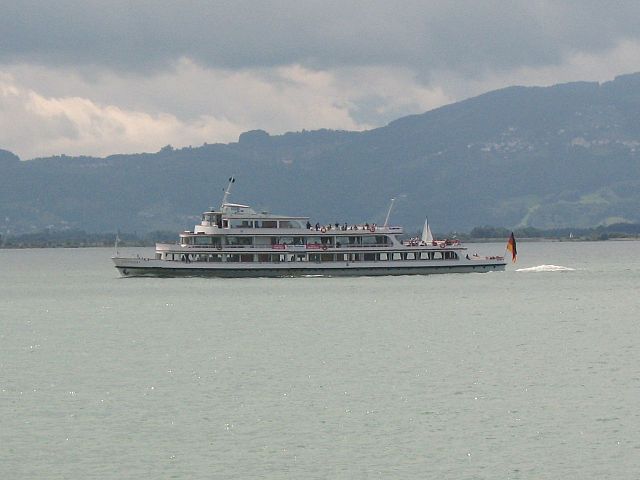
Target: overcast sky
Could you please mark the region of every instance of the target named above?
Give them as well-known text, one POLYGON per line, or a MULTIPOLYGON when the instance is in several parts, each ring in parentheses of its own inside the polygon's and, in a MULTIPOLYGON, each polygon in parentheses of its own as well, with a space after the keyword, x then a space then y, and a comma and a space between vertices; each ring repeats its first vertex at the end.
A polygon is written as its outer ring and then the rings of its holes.
POLYGON ((273 134, 317 128, 360 130, 381 126, 398 117, 421 112, 494 89, 512 85, 547 85, 576 80, 611 81, 616 75, 640 71, 640 2, 636 1, 425 1, 174 1, 0 1, 0 148, 11 150, 25 159, 58 154, 103 156, 113 153, 156 151, 168 143, 176 147, 235 141, 241 132, 259 127, 273 134))

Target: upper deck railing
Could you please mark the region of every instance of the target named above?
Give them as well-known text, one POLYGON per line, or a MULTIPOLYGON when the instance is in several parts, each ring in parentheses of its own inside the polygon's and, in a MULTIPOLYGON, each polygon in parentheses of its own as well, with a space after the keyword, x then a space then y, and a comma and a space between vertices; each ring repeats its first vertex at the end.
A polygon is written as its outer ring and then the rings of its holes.
POLYGON ((182 234, 193 235, 203 234, 214 235, 258 234, 265 235, 279 235, 283 236, 298 235, 354 235, 389 234, 399 235, 403 233, 403 227, 395 226, 389 226, 385 227, 372 225, 370 226, 363 225, 343 226, 336 227, 327 225, 318 227, 312 226, 310 228, 268 227, 237 226, 221 227, 196 225, 194 231, 186 231, 182 234))

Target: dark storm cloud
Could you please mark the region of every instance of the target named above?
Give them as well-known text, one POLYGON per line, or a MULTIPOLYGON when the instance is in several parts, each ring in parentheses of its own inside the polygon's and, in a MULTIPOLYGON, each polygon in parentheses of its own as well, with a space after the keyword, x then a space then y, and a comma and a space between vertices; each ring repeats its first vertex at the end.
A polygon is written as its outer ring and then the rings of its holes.
POLYGON ((460 71, 470 75, 487 71, 559 63, 565 55, 580 51, 592 53, 610 48, 621 40, 639 37, 638 19, 640 12, 640 2, 532 2, 462 1, 424 2, 231 1, 227 2, 97 1, 18 2, 0 0, 0 62, 106 66, 119 70, 141 70, 161 67, 181 57, 188 57, 211 67, 240 68, 269 67, 297 63, 319 69, 344 66, 385 65, 405 66, 425 76, 436 70, 460 71))

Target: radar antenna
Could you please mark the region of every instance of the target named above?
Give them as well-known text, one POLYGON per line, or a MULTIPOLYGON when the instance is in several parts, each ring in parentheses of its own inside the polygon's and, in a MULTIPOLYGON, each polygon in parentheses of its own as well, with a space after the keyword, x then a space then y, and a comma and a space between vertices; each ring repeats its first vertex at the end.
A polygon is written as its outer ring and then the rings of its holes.
POLYGON ((224 193, 223 200, 222 198, 221 210, 227 202, 229 196, 231 192, 231 188, 233 183, 235 182, 235 178, 233 176, 231 177, 230 177, 228 181, 228 185, 224 193))

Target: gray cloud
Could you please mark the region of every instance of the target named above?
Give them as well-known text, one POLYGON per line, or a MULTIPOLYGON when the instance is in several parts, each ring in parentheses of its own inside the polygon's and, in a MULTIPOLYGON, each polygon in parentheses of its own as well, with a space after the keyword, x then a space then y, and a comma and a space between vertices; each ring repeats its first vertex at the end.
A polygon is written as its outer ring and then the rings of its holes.
POLYGON ((334 0, 228 1, 69 1, 45 2, 0 0, 0 148, 9 148, 25 158, 53 154, 101 154, 156 150, 169 142, 177 146, 235 140, 240 132, 260 127, 274 134, 306 128, 364 129, 379 126, 404 115, 417 113, 509 84, 544 85, 575 80, 609 80, 618 74, 640 70, 640 30, 636 25, 640 4, 629 2, 487 1, 338 1, 334 0))
POLYGON ((490 70, 560 63, 563 57, 576 51, 597 52, 610 48, 622 39, 639 38, 637 20, 640 16, 640 5, 636 2, 574 2, 540 1, 504 2, 494 1, 416 1, 394 2, 282 1, 260 2, 239 0, 223 2, 189 1, 184 2, 166 1, 76 1, 34 2, 0 1, 0 62, 32 62, 46 64, 77 64, 106 66, 119 70, 139 70, 159 68, 181 57, 188 57, 210 67, 249 68, 296 64, 322 69, 342 66, 395 65, 411 68, 426 78, 434 71, 452 70, 474 75, 490 70))

